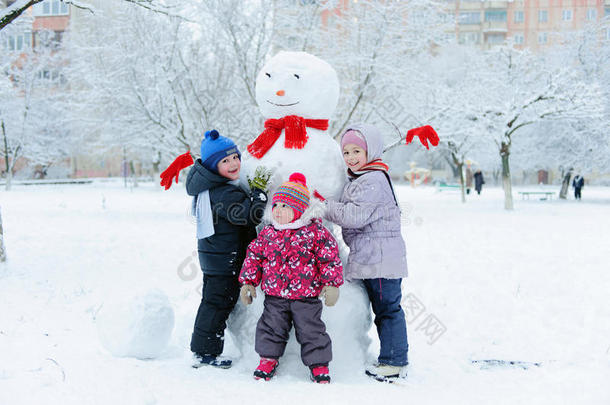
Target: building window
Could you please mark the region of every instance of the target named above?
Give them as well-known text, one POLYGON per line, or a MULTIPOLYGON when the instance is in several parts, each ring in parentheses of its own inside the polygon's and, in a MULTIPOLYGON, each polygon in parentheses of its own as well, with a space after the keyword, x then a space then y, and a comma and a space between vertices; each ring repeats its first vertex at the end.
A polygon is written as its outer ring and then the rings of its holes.
POLYGON ((35 32, 34 37, 34 45, 36 48, 41 47, 56 49, 60 47, 63 39, 64 31, 57 31, 44 30, 35 32))
POLYGON ((541 22, 548 22, 548 11, 546 10, 539 10, 538 21, 541 22))
POLYGON ((548 34, 545 32, 542 32, 538 33, 538 43, 541 44, 546 44, 548 40, 548 34))
POLYGON ((52 16, 69 15, 69 8, 67 4, 60 0, 44 0, 44 1, 33 6, 34 14, 36 16, 52 16))
POLYGON ((517 45, 523 45, 524 43, 524 35, 522 34, 515 34, 513 38, 514 38, 514 43, 517 45))
POLYGON ((478 32, 460 32, 459 35, 458 40, 459 44, 464 44, 469 45, 474 44, 478 44, 480 39, 479 34, 478 32))
POLYGON ((478 12, 461 12, 459 15, 459 24, 479 24, 481 21, 481 14, 478 12))
POLYGON ((610 28, 606 29, 606 39, 609 40, 610 40, 610 28))
POLYGON ((4 48, 9 51, 20 51, 31 48, 31 44, 32 36, 31 32, 24 32, 24 33, 9 35, 6 37, 5 44, 4 48))
POLYGON ((68 83, 63 73, 56 69, 45 68, 37 72, 37 78, 42 82, 46 84, 63 84, 68 83))
POLYGON ((564 9, 562 12, 562 20, 565 21, 571 21, 572 19, 572 14, 573 14, 571 9, 564 9))
POLYGON ((605 8, 605 16, 610 16, 610 8, 606 7, 608 8, 605 8))
POLYGON ((487 37, 487 43, 490 44, 501 44, 503 43, 505 39, 505 35, 501 33, 497 33, 493 34, 488 34, 487 37))
POLYGON ((505 22, 507 19, 507 14, 506 10, 486 10, 485 13, 485 21, 488 22, 505 22))
POLYGON ((589 8, 591 9, 587 9, 586 19, 589 21, 592 21, 597 19, 597 10, 593 8, 589 8))
POLYGON ((514 22, 517 23, 523 23, 524 21, 524 11, 520 10, 519 11, 515 11, 514 16, 514 22))

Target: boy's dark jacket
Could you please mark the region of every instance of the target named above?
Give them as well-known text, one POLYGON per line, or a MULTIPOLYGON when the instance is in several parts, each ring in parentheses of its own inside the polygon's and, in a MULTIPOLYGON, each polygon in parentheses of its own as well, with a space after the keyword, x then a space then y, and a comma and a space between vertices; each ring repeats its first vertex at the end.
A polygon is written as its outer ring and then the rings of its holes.
POLYGON ((263 216, 266 203, 266 196, 264 192, 255 188, 249 196, 238 186, 230 184, 228 179, 212 172, 203 166, 199 158, 189 172, 186 183, 186 188, 188 195, 195 196, 208 189, 214 221, 215 234, 207 238, 198 240, 198 252, 201 269, 205 274, 216 275, 238 275, 242 266, 249 243, 256 238, 256 227, 260 222, 263 216))

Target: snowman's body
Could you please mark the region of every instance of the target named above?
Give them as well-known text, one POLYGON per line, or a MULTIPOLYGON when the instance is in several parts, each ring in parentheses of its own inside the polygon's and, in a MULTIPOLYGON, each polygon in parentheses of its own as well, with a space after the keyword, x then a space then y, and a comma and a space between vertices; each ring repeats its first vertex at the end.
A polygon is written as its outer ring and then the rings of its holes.
POLYGON ((288 179, 289 175, 295 172, 303 173, 307 180, 307 185, 310 191, 317 190, 322 196, 332 199, 339 199, 346 180, 345 166, 341 151, 336 141, 325 131, 312 128, 307 128, 308 142, 302 149, 287 149, 283 147, 285 136, 284 131, 270 150, 262 158, 257 159, 246 153, 243 160, 244 172, 250 174, 258 166, 263 166, 274 171, 272 190, 288 179))
MULTIPOLYGON (((280 119, 286 116, 295 115, 305 119, 328 120, 334 112, 339 98, 339 83, 334 69, 326 62, 305 52, 280 52, 263 67, 257 78, 256 95, 260 110, 265 119, 280 119)), ((258 158, 245 151, 242 158, 242 177, 252 177, 257 166, 264 166, 274 171, 270 193, 294 172, 304 173, 311 195, 315 189, 326 198, 339 199, 346 181, 346 170, 340 146, 327 131, 307 127, 307 143, 301 148, 285 148, 285 129, 263 156, 258 158)), ((368 334, 371 324, 369 301, 364 289, 358 281, 347 283, 340 287, 340 299, 335 307, 324 307, 322 316, 333 343, 333 361, 330 368, 346 375, 353 373, 361 374, 370 340, 368 334)), ((239 303, 229 321, 229 329, 244 358, 251 364, 257 357, 253 347, 256 324, 262 312, 264 296, 259 287, 257 299, 248 308, 239 303)), ((302 370, 298 354, 300 350, 292 332, 284 359, 280 360, 283 369, 302 370)), ((339 228, 331 226, 333 233, 342 244, 339 228)), ((343 243, 342 258, 347 258, 347 248, 343 243)))

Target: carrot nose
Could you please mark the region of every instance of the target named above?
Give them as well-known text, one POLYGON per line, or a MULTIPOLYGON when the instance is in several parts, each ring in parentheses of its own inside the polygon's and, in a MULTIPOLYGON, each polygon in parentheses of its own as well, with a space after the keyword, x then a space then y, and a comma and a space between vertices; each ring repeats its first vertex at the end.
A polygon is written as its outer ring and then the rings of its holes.
POLYGON ((285 91, 284 90, 280 90, 275 93, 279 96, 283 96, 285 95, 285 91))

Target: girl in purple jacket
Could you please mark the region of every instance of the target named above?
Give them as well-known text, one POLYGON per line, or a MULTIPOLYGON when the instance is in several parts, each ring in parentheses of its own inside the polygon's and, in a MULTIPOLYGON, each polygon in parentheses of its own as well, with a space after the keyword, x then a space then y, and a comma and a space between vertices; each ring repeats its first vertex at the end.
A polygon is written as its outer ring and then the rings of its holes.
POLYGON ((378 362, 366 369, 366 374, 380 381, 384 381, 406 376, 406 372, 408 345, 405 315, 401 307, 401 281, 407 274, 406 249, 401 233, 400 211, 388 172, 388 166, 382 162, 383 144, 382 134, 373 126, 366 124, 357 124, 349 127, 342 137, 341 144, 349 178, 339 201, 325 200, 325 219, 341 226, 344 240, 350 249, 345 275, 346 280, 362 280, 370 300, 375 317, 375 322, 381 346, 378 362))
POLYGON ((309 205, 309 196, 305 176, 300 173, 294 173, 273 195, 271 225, 266 226, 249 246, 239 279, 242 286, 240 295, 243 303, 248 306, 256 296, 256 286, 260 284, 265 294, 264 309, 256 327, 255 350, 261 356, 260 363, 254 372, 254 378, 268 380, 272 378, 283 354, 293 322, 298 341, 301 345, 301 355, 303 363, 310 368, 310 378, 317 383, 330 383, 328 365, 332 358, 331 341, 321 317, 322 304, 318 297, 323 296, 328 307, 334 305, 338 298, 338 287, 343 283, 342 266, 336 241, 331 234, 321 223, 320 219, 312 217, 312 210, 306 211, 309 205))

